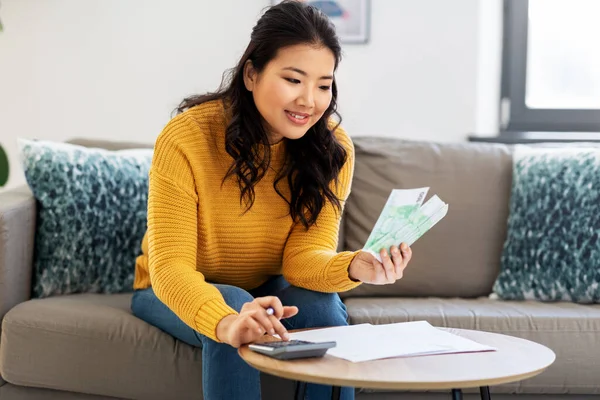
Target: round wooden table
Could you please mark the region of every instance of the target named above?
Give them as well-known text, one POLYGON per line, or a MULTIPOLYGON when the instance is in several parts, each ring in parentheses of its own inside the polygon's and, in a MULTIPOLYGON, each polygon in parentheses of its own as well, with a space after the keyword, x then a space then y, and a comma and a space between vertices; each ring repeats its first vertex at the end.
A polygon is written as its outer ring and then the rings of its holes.
POLYGON ((555 353, 545 346, 523 339, 505 335, 480 331, 446 328, 439 328, 480 343, 497 348, 497 351, 393 358, 356 363, 328 355, 321 358, 310 358, 285 361, 277 360, 250 350, 247 345, 241 347, 238 351, 241 357, 249 364, 262 372, 296 381, 296 400, 303 399, 306 382, 333 385, 332 399, 339 399, 341 386, 347 386, 377 389, 416 390, 451 390, 453 399, 462 399, 462 389, 467 388, 480 387, 481 399, 490 399, 489 386, 524 380, 540 374, 555 361, 555 353))

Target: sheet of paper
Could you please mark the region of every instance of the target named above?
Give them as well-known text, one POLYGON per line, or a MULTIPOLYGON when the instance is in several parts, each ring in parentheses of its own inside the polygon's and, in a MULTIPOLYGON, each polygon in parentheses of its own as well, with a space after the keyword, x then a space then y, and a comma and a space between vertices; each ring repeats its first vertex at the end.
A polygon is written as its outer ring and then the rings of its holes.
POLYGON ((492 351, 496 349, 433 327, 427 321, 417 321, 412 322, 378 325, 365 324, 317 329, 289 334, 292 339, 312 341, 316 342, 325 341, 337 341, 337 347, 328 350, 327 354, 354 362, 360 362, 385 358, 465 352, 492 351))

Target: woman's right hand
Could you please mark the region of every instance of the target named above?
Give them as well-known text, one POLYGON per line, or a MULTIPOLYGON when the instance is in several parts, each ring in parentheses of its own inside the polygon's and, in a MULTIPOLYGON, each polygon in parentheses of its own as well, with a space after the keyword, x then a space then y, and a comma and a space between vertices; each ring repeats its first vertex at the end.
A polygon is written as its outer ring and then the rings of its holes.
POLYGON ((217 326, 216 331, 217 338, 221 341, 237 348, 244 344, 253 342, 259 339, 266 333, 273 335, 277 333, 284 340, 289 340, 289 336, 285 328, 280 321, 280 319, 292 317, 298 313, 298 308, 294 306, 283 306, 279 298, 272 296, 255 298, 252 302, 245 303, 238 315, 229 315, 222 319, 217 326), (273 315, 269 315, 266 310, 271 306, 274 311, 273 315))

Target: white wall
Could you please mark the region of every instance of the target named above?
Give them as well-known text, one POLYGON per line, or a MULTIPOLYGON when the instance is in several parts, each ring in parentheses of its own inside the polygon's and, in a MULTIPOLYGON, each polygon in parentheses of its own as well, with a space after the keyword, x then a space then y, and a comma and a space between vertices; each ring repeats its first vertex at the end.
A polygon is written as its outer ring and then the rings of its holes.
MULTIPOLYGON (((268 0, 1 0, 0 16, 6 30, 0 35, 0 142, 8 151, 12 169, 7 188, 24 182, 17 157, 16 137, 61 140, 76 137, 152 142, 170 117, 170 112, 185 95, 216 89, 224 70, 233 66, 247 44, 252 27, 268 0)), ((340 107, 346 129, 353 135, 380 135, 439 141, 460 141, 476 130, 494 132, 497 115, 500 38, 500 0, 371 0, 371 37, 368 45, 344 45, 345 56, 339 69, 340 107)))

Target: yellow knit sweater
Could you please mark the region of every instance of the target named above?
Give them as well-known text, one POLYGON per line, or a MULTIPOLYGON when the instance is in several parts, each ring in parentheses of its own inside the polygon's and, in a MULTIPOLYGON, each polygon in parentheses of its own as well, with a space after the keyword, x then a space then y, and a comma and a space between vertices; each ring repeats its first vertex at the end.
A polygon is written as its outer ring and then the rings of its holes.
MULTIPOLYGON (((255 202, 251 210, 244 214, 245 205, 240 205, 240 190, 234 178, 221 182, 233 160, 225 151, 226 115, 221 101, 211 101, 195 107, 173 118, 157 138, 149 176, 148 229, 142 244, 142 254, 136 261, 134 289, 142 289, 152 286, 157 296, 189 326, 216 341, 216 326, 225 316, 238 313, 227 305, 219 291, 211 283, 234 285, 248 290, 259 286, 272 276, 282 274, 292 285, 321 292, 336 292, 348 290, 360 285, 348 277, 348 266, 357 252, 336 253, 340 216, 328 201, 315 224, 308 231, 299 223, 293 223, 289 213, 289 206, 274 190, 273 181, 285 158, 285 139, 271 147, 272 161, 266 176, 255 186, 255 202)), ((333 190, 344 205, 350 191, 354 162, 354 150, 351 140, 339 127, 334 134, 348 151, 348 159, 333 190)), ((290 193, 284 180, 279 186, 284 194, 290 193)))

